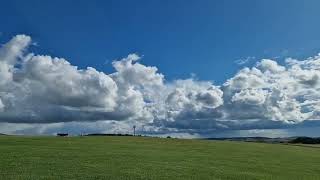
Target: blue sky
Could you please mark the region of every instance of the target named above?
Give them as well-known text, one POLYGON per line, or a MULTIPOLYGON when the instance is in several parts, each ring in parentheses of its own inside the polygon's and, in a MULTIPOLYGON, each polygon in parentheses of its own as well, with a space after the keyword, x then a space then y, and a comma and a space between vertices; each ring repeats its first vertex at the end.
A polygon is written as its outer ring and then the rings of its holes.
POLYGON ((10 0, 1 2, 0 13, 0 78, 0 132, 30 134, 50 134, 62 130, 79 133, 85 130, 92 132, 121 132, 130 133, 132 125, 137 125, 138 132, 162 135, 180 133, 189 136, 217 136, 258 135, 269 136, 304 135, 317 136, 320 122, 320 85, 320 46, 319 1, 311 0, 304 2, 296 0, 285 1, 229 0, 222 1, 204 0, 142 0, 134 1, 124 0, 92 1, 83 0, 29 1, 10 0), (54 59, 60 57, 65 59, 54 59))
MULTIPOLYGON (((144 64, 157 66, 167 79, 189 78, 191 73, 196 74, 199 79, 215 81, 218 85, 222 83, 240 68, 234 61, 248 57, 265 58, 293 56, 291 57, 304 57, 313 55, 319 52, 320 37, 318 33, 320 28, 318 21, 318 9, 320 2, 310 0, 306 2, 296 1, 217 1, 205 0, 197 1, 193 0, 187 1, 180 0, 170 1, 149 0, 129 1, 121 0, 111 1, 21 1, 12 0, 3 2, 0 8, 1 32, 1 43, 5 42, 16 34, 28 34, 40 45, 33 50, 41 54, 49 54, 68 59, 71 63, 81 67, 91 66, 103 71, 112 72, 111 61, 125 56, 130 53, 137 53, 144 56, 142 60, 144 64)), ((249 64, 254 64, 256 60, 252 60, 249 64)))

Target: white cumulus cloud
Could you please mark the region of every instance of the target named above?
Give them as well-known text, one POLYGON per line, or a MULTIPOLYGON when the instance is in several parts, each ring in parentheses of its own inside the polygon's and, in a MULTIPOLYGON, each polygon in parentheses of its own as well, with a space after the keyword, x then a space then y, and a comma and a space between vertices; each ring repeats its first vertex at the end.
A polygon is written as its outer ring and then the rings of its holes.
POLYGON ((17 132, 32 131, 36 126, 39 133, 50 133, 56 129, 72 129, 90 127, 90 132, 103 130, 97 124, 110 129, 124 128, 130 130, 131 125, 138 124, 144 131, 168 133, 208 131, 223 129, 255 129, 255 128, 288 126, 301 123, 305 121, 318 120, 320 116, 320 55, 303 60, 289 59, 282 65, 272 59, 262 59, 253 68, 245 67, 219 87, 211 82, 194 79, 180 79, 168 82, 156 67, 143 65, 140 61, 141 57, 136 54, 131 54, 122 59, 113 61, 115 72, 111 73, 100 72, 91 67, 81 69, 69 63, 66 59, 44 55, 37 55, 28 52, 28 47, 32 42, 31 37, 24 35, 17 35, 0 48, 0 121, 17 132), (20 129, 13 128, 12 123, 20 123, 20 129), (30 123, 38 124, 34 126, 30 123))

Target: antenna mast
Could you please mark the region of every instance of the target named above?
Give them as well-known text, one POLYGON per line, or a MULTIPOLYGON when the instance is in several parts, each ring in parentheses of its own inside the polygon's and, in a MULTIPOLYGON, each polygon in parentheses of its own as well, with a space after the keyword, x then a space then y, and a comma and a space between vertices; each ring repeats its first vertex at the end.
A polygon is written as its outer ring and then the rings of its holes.
POLYGON ((135 136, 135 132, 136 126, 135 124, 133 127, 133 136, 135 136))

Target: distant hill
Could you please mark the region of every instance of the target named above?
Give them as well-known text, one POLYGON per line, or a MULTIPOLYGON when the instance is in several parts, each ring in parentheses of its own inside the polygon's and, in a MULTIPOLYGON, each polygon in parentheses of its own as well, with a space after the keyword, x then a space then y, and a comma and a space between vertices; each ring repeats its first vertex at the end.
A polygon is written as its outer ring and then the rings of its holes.
POLYGON ((293 137, 277 138, 261 137, 232 137, 228 138, 206 138, 206 140, 219 140, 236 141, 253 142, 257 142, 274 143, 288 143, 296 138, 297 137, 293 137))
POLYGON ((134 136, 131 134, 111 134, 97 133, 93 133, 91 134, 87 134, 83 136, 134 136))
POLYGON ((300 144, 320 144, 320 138, 303 137, 302 137, 298 137, 294 139, 289 142, 289 143, 300 144))
POLYGON ((320 144, 320 138, 304 137, 292 137, 278 138, 260 137, 231 137, 229 138, 205 138, 208 140, 220 140, 235 141, 254 142, 274 143, 284 143, 301 144, 320 144))

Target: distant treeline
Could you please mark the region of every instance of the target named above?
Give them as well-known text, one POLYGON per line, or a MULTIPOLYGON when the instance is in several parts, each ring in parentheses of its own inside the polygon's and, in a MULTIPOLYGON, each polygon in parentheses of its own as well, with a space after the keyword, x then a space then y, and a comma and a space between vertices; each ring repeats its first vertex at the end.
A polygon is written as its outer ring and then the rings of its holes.
POLYGON ((238 141, 253 142, 272 143, 281 143, 304 144, 320 144, 320 137, 316 138, 308 137, 288 137, 278 138, 260 137, 232 137, 228 138, 206 138, 209 140, 219 140, 238 141))
POLYGON ((302 137, 298 137, 294 139, 289 142, 290 143, 294 143, 309 144, 320 144, 320 138, 303 137, 302 137))

